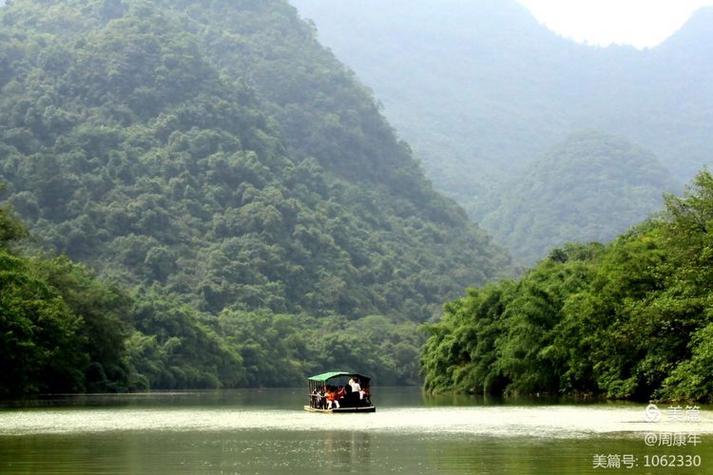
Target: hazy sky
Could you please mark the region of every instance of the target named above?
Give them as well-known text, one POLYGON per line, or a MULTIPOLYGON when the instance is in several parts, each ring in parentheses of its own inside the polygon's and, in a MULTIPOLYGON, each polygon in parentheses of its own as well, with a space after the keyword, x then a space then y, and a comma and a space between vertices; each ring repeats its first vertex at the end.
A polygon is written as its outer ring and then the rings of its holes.
POLYGON ((661 42, 681 27, 695 10, 705 5, 713 5, 713 0, 519 0, 522 4, 526 5, 539 20, 551 29, 564 36, 580 41, 600 45, 607 45, 613 43, 631 44, 639 48, 653 46, 661 42))

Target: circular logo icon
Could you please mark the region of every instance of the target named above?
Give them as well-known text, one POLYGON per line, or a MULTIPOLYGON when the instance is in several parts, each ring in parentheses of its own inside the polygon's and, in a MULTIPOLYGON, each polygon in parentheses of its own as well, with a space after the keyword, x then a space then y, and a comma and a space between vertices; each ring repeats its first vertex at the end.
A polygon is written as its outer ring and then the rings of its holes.
POLYGON ((646 407, 645 412, 645 417, 648 422, 659 422, 661 419, 661 412, 658 408, 656 404, 651 403, 646 407))

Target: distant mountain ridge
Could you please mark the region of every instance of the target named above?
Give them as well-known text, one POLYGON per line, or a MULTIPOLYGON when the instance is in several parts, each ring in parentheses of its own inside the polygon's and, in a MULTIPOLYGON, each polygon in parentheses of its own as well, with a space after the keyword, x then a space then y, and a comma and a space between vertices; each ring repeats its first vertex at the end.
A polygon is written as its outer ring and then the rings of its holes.
POLYGON ((320 39, 366 83, 384 105, 384 112, 401 135, 412 144, 434 186, 460 202, 477 222, 492 211, 497 189, 551 148, 579 130, 595 130, 623 137, 655 153, 665 168, 682 184, 713 158, 713 48, 713 8, 698 10, 682 29, 658 47, 641 51, 625 46, 591 47, 560 37, 537 22, 527 9, 514 0, 480 1, 407 2, 292 0, 304 17, 315 20, 320 39))
POLYGON ((483 225, 491 229, 496 240, 509 248, 515 257, 522 262, 532 264, 552 249, 568 242, 606 242, 623 232, 634 222, 644 220, 663 205, 662 191, 673 192, 680 187, 653 154, 621 138, 595 132, 578 132, 557 145, 498 189, 498 204, 483 220, 483 225))

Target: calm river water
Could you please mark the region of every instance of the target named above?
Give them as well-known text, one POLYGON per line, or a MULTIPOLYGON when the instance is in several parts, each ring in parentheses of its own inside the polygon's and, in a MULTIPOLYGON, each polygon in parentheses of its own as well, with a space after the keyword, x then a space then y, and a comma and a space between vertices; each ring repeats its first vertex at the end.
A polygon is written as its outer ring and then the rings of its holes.
MULTIPOLYGON (((657 422, 647 422, 644 404, 548 404, 541 402, 492 402, 463 397, 425 398, 417 388, 374 388, 377 413, 328 415, 303 412, 304 389, 249 390, 57 397, 24 402, 0 403, 0 474, 41 473, 223 473, 230 474, 359 472, 364 473, 484 474, 713 474, 713 408, 703 407, 700 411, 661 405, 657 422)), ((656 418, 656 411, 649 411, 649 418, 656 418)))

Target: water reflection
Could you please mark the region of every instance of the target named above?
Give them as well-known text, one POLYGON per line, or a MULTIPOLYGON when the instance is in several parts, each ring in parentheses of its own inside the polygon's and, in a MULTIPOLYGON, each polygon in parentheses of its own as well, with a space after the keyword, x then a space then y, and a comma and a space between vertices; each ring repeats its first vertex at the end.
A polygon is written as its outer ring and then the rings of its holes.
POLYGON ((366 432, 335 432, 329 431, 319 435, 323 436, 323 449, 322 453, 328 465, 332 466, 341 471, 351 471, 358 470, 369 466, 371 461, 370 452, 370 434, 366 432))

